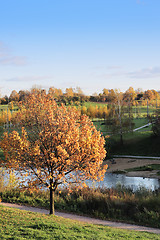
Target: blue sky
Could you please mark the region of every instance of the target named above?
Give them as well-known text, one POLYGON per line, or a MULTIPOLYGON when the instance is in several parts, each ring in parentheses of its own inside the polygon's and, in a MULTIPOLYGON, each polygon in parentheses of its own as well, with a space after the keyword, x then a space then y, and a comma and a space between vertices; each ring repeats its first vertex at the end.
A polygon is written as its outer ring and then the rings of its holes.
POLYGON ((150 89, 160 90, 160 0, 44 0, 0 0, 0 87, 1 95, 8 94, 14 89, 18 91, 22 89, 30 89, 32 86, 37 85, 47 89, 52 86, 65 90, 65 88, 70 87, 76 88, 78 86, 87 94, 98 93, 102 92, 103 88, 118 88, 123 91, 127 90, 131 85, 135 88, 150 89))

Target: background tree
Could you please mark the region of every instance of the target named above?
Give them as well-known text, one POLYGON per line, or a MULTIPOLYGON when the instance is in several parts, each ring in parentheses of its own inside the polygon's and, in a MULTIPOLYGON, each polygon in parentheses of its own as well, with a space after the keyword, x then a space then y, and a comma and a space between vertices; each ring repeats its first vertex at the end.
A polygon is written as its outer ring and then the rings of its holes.
POLYGON ((19 101, 19 95, 16 90, 13 90, 10 95, 9 99, 10 103, 11 101, 15 102, 19 101))
POLYGON ((74 92, 73 88, 66 88, 66 93, 65 93, 67 97, 71 98, 72 97, 74 96, 74 92))
POLYGON ((123 146, 123 134, 127 131, 131 131, 134 125, 133 122, 133 117, 131 105, 130 104, 127 108, 125 100, 124 99, 123 93, 116 89, 115 90, 111 89, 110 96, 112 100, 111 104, 109 106, 108 116, 106 120, 106 125, 110 124, 111 125, 111 129, 113 134, 119 134, 120 138, 120 142, 123 146))
POLYGON ((155 136, 160 137, 160 109, 156 110, 156 111, 152 116, 150 119, 152 124, 152 130, 155 136))
POLYGON ((76 94, 80 96, 83 96, 84 94, 81 88, 77 86, 76 89, 76 94))
POLYGON ((29 91, 27 90, 23 91, 25 90, 21 90, 18 92, 19 96, 19 101, 21 101, 25 100, 25 98, 28 94, 29 96, 29 91))
POLYGON ((129 102, 130 102, 131 105, 135 99, 137 95, 134 89, 132 88, 134 87, 129 87, 129 88, 123 95, 123 97, 124 101, 129 102))
POLYGON ((109 90, 105 88, 103 90, 103 95, 107 97, 109 93, 109 90))
POLYGON ((103 110, 103 118, 106 119, 109 115, 109 110, 106 105, 105 107, 104 105, 103 110))
POLYGON ((153 94, 152 90, 148 90, 144 92, 143 97, 145 100, 149 100, 149 101, 153 99, 154 99, 154 92, 153 94))
POLYGON ((87 108, 87 115, 92 119, 96 117, 96 107, 92 105, 88 105, 90 106, 87 108))
POLYGON ((100 99, 100 97, 96 92, 92 94, 89 99, 91 102, 98 102, 100 99))
POLYGON ((117 95, 116 91, 118 90, 111 89, 110 91, 109 89, 108 100, 109 102, 113 103, 117 103, 117 95))
POLYGON ((76 92, 74 93, 75 97, 73 98, 75 98, 78 103, 79 101, 79 105, 81 105, 81 107, 86 100, 86 97, 81 88, 77 86, 76 88, 76 92))
POLYGON ((8 96, 6 94, 5 96, 1 98, 1 104, 3 105, 4 104, 8 104, 9 100, 8 96))
POLYGON ((144 94, 142 89, 140 88, 136 89, 135 91, 137 95, 136 97, 136 101, 141 101, 143 97, 143 93, 144 94))
POLYGON ((9 169, 14 169, 20 172, 25 178, 24 182, 27 182, 29 187, 48 187, 50 191, 50 214, 54 214, 54 194, 57 188, 61 184, 66 184, 70 186, 71 183, 82 184, 87 179, 102 180, 107 167, 102 165, 106 152, 104 148, 105 140, 96 129, 90 119, 85 115, 81 115, 77 109, 72 107, 58 106, 54 100, 44 92, 36 92, 37 93, 32 92, 28 98, 19 106, 19 110, 13 122, 17 130, 20 125, 22 127, 21 132, 13 130, 9 133, 6 131, 0 144, 5 156, 5 160, 1 160, 1 164, 3 164, 9 169))
POLYGON ((55 100, 58 101, 60 101, 60 97, 61 98, 63 94, 62 90, 54 87, 50 87, 48 93, 50 96, 51 97, 55 100))
POLYGON ((159 93, 155 90, 153 89, 151 90, 154 96, 154 99, 159 99, 160 98, 159 93))
POLYGON ((87 114, 87 107, 86 106, 82 106, 81 109, 81 114, 87 114))

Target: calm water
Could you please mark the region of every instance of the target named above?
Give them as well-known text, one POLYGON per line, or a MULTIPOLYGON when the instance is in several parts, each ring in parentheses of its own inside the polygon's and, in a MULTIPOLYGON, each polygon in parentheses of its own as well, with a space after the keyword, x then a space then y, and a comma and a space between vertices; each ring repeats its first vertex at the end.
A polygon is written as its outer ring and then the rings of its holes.
POLYGON ((146 189, 155 190, 160 188, 160 180, 158 179, 151 178, 135 177, 128 177, 124 175, 120 174, 118 174, 106 173, 105 176, 104 181, 100 182, 93 183, 90 181, 88 181, 88 184, 96 187, 100 186, 101 187, 109 188, 116 187, 116 185, 120 184, 126 187, 129 187, 133 189, 134 191, 140 188, 141 187, 145 187, 146 189))
POLYGON ((118 174, 106 173, 104 179, 104 181, 98 182, 93 182, 90 180, 86 181, 87 185, 96 187, 100 186, 101 187, 110 188, 114 187, 113 188, 120 184, 122 186, 128 187, 134 190, 134 191, 142 187, 144 187, 147 189, 153 190, 160 189, 160 180, 158 179, 151 178, 135 177, 128 177, 122 174, 118 174))

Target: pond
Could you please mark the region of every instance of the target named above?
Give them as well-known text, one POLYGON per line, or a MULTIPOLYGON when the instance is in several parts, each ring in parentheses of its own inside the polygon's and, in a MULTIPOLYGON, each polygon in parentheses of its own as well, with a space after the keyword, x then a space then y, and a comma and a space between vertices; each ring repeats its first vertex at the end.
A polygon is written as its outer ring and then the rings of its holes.
POLYGON ((110 188, 115 187, 120 184, 122 186, 133 189, 133 191, 135 191, 142 187, 153 191, 157 189, 160 189, 160 180, 158 179, 152 178, 134 177, 129 177, 122 174, 118 174, 106 173, 103 181, 99 182, 96 182, 92 183, 92 181, 87 181, 87 184, 90 186, 110 188))
MULTIPOLYGON (((90 180, 86 181, 86 184, 90 186, 94 187, 115 188, 118 184, 127 188, 131 188, 134 191, 138 190, 138 189, 143 187, 149 190, 151 190, 153 191, 157 189, 160 189, 160 179, 152 178, 134 177, 129 177, 122 174, 118 174, 106 173, 103 181, 99 182, 94 182, 90 180)), ((5 174, 6 178, 8 174, 5 174)))

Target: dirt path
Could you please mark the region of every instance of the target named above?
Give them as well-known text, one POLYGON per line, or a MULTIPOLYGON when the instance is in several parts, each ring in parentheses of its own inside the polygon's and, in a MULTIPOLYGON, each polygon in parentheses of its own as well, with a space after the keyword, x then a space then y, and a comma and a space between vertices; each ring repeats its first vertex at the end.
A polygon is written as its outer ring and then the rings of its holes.
MULTIPOLYGON (((126 169, 134 168, 137 167, 146 166, 152 164, 160 164, 160 160, 148 159, 124 158, 114 158, 114 164, 109 160, 107 160, 103 163, 108 164, 108 167, 107 172, 122 171, 123 171, 126 169)), ((129 172, 124 175, 128 175, 126 176, 140 177, 156 178, 160 179, 160 176, 157 175, 157 170, 153 171, 145 171, 129 172)))
MULTIPOLYGON (((78 221, 86 222, 92 224, 98 224, 112 227, 117 228, 129 230, 143 231, 153 233, 160 234, 160 229, 153 228, 140 226, 123 223, 118 222, 114 222, 103 220, 93 218, 82 216, 77 215, 68 213, 58 212, 56 210, 55 215, 58 216, 78 221)), ((31 207, 14 204, 1 202, 0 205, 7 207, 11 207, 16 208, 23 210, 31 211, 32 212, 36 212, 44 214, 49 214, 49 211, 47 210, 34 207, 31 207)))

